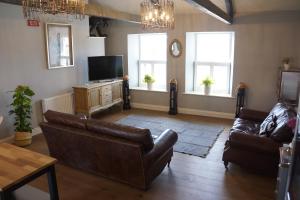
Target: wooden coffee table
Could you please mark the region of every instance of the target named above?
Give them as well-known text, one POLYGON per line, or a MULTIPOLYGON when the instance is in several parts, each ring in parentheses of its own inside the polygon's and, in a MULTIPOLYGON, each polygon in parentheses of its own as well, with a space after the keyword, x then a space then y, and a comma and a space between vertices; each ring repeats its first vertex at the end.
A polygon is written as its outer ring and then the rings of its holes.
POLYGON ((0 200, 6 200, 10 199, 14 191, 19 188, 46 173, 48 177, 49 191, 51 200, 59 200, 56 180, 55 169, 54 165, 58 161, 51 157, 44 155, 22 148, 9 144, 5 143, 1 143, 0 146, 0 200))

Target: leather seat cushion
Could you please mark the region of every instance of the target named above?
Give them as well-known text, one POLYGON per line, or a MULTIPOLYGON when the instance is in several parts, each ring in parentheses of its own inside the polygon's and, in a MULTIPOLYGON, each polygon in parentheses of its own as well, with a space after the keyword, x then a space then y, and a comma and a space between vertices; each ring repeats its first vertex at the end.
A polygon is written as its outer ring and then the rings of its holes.
POLYGON ((270 113, 268 117, 266 119, 270 117, 271 116, 276 116, 276 127, 270 134, 270 138, 278 142, 284 143, 286 142, 288 143, 292 141, 293 135, 293 128, 289 127, 288 125, 289 121, 295 118, 296 117, 296 113, 294 109, 293 108, 289 108, 286 104, 282 103, 277 103, 273 108, 270 113))
POLYGON ((49 123, 52 123, 64 125, 76 128, 85 129, 86 129, 86 121, 87 123, 86 116, 84 115, 76 115, 65 113, 58 112, 50 110, 48 110, 44 115, 46 119, 49 123))
POLYGON ((260 130, 260 123, 256 123, 256 122, 239 118, 237 118, 234 122, 233 127, 232 127, 230 132, 231 134, 235 132, 243 133, 248 134, 258 134, 260 130))
POLYGON ((147 152, 151 150, 153 148, 154 144, 153 139, 152 137, 149 129, 144 129, 128 126, 112 123, 102 121, 98 120, 88 120, 87 123, 87 128, 88 130, 96 133, 101 134, 107 135, 124 139, 142 144, 144 151, 147 152))
POLYGON ((277 117, 274 115, 272 114, 268 116, 263 122, 260 126, 260 130, 259 134, 262 135, 270 136, 270 134, 274 131, 277 126, 277 117))

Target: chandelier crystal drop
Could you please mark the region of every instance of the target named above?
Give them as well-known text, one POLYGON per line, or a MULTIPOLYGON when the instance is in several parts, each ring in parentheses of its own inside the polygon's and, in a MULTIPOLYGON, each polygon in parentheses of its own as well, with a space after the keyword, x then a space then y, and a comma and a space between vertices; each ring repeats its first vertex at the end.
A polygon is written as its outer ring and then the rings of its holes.
POLYGON ((141 10, 141 22, 143 26, 144 29, 152 29, 159 28, 174 29, 174 2, 171 0, 145 0, 140 4, 141 10))
POLYGON ((85 1, 83 0, 22 0, 22 2, 24 18, 29 19, 37 19, 39 14, 53 14, 51 15, 62 14, 72 15, 77 19, 84 19, 85 14, 85 1))

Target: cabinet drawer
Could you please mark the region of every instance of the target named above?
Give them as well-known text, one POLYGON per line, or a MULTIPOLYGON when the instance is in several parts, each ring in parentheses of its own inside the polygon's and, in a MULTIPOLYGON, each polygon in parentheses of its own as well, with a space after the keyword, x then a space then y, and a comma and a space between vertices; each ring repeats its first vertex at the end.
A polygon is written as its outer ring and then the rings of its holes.
POLYGON ((110 91, 108 92, 103 94, 102 97, 102 101, 103 105, 106 105, 112 103, 112 92, 110 91))
POLYGON ((111 95, 112 95, 112 91, 108 91, 104 92, 102 90, 102 96, 111 95))
POLYGON ((112 100, 111 99, 107 99, 103 101, 103 105, 107 105, 112 103, 112 100))
POLYGON ((111 91, 112 90, 112 86, 110 85, 106 85, 108 86, 103 86, 102 89, 103 94, 104 93, 108 91, 111 91))
POLYGON ((104 96, 102 99, 103 106, 104 105, 106 105, 112 103, 112 97, 110 96, 104 96))
POLYGON ((102 95, 102 98, 105 99, 111 99, 112 98, 112 94, 111 93, 109 94, 102 95))

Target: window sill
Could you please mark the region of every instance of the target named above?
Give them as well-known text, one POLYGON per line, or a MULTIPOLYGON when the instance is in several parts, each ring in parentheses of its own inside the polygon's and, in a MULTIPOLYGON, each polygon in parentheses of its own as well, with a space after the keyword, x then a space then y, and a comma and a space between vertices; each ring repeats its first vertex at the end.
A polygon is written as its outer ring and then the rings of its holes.
POLYGON ((130 90, 142 91, 155 92, 168 93, 168 91, 161 89, 155 89, 155 88, 151 90, 146 89, 148 88, 136 87, 132 87, 134 88, 130 88, 130 90))
POLYGON ((210 97, 225 98, 234 99, 237 98, 230 95, 222 95, 214 94, 206 95, 202 93, 196 92, 186 92, 182 94, 189 95, 194 95, 201 96, 210 97))

